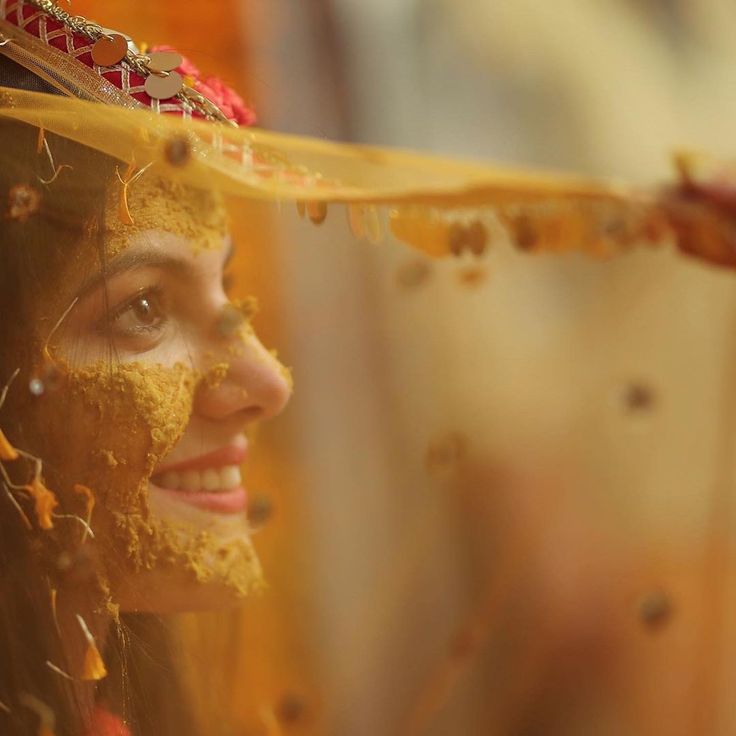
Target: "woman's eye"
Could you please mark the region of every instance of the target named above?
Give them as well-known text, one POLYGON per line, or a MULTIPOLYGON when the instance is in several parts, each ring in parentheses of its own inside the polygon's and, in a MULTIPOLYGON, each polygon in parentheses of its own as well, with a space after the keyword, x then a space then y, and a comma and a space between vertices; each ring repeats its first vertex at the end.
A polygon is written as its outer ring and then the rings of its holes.
POLYGON ((120 335, 129 336, 146 335, 155 332, 162 327, 166 320, 161 296, 156 289, 141 292, 114 311, 108 322, 108 326, 111 331, 120 335))

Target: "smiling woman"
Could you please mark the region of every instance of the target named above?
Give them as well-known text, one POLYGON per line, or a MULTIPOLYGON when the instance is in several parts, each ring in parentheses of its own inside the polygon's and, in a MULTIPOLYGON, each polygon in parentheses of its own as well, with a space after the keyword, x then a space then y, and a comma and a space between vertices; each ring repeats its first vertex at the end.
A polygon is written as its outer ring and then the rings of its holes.
MULTIPOLYGON (((154 178, 132 191, 126 204, 136 215, 136 224, 120 221, 116 185, 116 161, 47 132, 43 143, 78 176, 62 175, 44 190, 38 209, 6 218, 2 238, 3 267, 0 272, 2 375, 14 378, 2 410, 2 429, 27 458, 43 459, 28 486, 20 458, 8 465, 4 486, 7 499, 19 504, 15 513, 1 515, 5 599, 17 597, 18 578, 40 584, 27 586, 2 628, 6 659, 20 664, 0 674, 1 700, 23 723, 40 715, 32 709, 17 710, 6 694, 35 691, 65 690, 82 711, 52 705, 60 734, 97 728, 89 719, 92 685, 103 673, 102 659, 91 658, 124 634, 118 611, 168 612, 229 605, 259 586, 262 573, 250 545, 245 507, 248 498, 239 472, 248 450, 247 432, 254 422, 278 415, 290 397, 290 375, 261 344, 249 325, 253 302, 231 303, 224 290, 225 266, 232 253, 224 203, 214 195, 154 178), (39 655, 40 668, 20 673, 39 644, 39 632, 61 632, 61 640, 39 655), (24 526, 48 528, 54 540, 38 558, 24 526), (28 509, 13 494, 35 484, 36 507, 28 509), (41 492, 50 502, 40 506, 41 492)), ((18 167, 4 167, 0 173, 0 189, 11 197, 39 193, 38 129, 3 120, 2 138, 15 140, 18 167)))
MULTIPOLYGON (((226 736, 252 734, 424 733, 488 641, 491 655, 475 691, 495 698, 479 732, 568 733, 604 710, 612 733, 634 733, 640 704, 627 698, 631 672, 644 672, 629 601, 645 600, 640 618, 650 632, 690 605, 639 546, 673 530, 637 516, 664 509, 705 539, 726 537, 697 527, 704 487, 730 494, 732 412, 715 407, 732 389, 730 363, 712 348, 732 333, 734 234, 732 171, 683 156, 679 182, 656 191, 560 175, 524 173, 394 151, 279 135, 247 127, 254 116, 235 93, 165 46, 145 49, 46 0, 0 0, 0 733, 12 736, 226 736), (242 624, 268 579, 279 608, 327 675, 318 683, 282 672, 270 659, 273 616, 242 624), (258 540, 265 576, 251 538, 251 524, 268 512, 264 494, 279 494, 274 523, 258 540), (276 525, 289 514, 314 525, 309 545, 276 525), (299 393, 293 402, 290 373, 269 348, 273 342, 299 367, 299 393), (677 249, 724 267, 709 271, 685 262, 677 249), (605 259, 625 253, 614 265, 583 260, 574 250, 605 259), (282 318, 289 327, 274 340, 273 324, 282 318), (669 294, 658 287, 663 274, 673 275, 669 294), (619 659, 624 639, 638 657, 619 659), (276 566, 268 551, 288 547, 276 566)), ((652 675, 642 693, 665 692, 657 709, 692 733, 714 733, 673 709, 694 672, 718 672, 715 615, 703 617, 707 657, 689 657, 699 640, 690 627, 678 679, 652 675)), ((457 710, 428 733, 471 734, 474 714, 459 697, 457 710)), ((705 597, 714 612, 725 608, 719 581, 705 597)), ((299 648, 282 645, 283 662, 299 648)), ((723 553, 711 545, 714 570, 723 553)), ((730 518, 723 503, 713 518, 730 518)))
MULTIPOLYGON (((248 311, 234 307, 223 290, 224 265, 231 252, 223 204, 209 196, 181 187, 177 192, 176 207, 186 202, 188 212, 169 223, 169 230, 130 225, 125 235, 106 225, 102 239, 104 272, 95 275, 100 253, 86 253, 93 276, 69 295, 74 305, 52 341, 54 354, 68 365, 70 380, 64 407, 52 407, 78 419, 79 426, 94 427, 96 457, 77 476, 92 488, 131 487, 134 468, 142 472, 136 496, 106 493, 107 504, 125 516, 125 542, 136 547, 136 575, 125 574, 125 596, 116 585, 123 606, 130 595, 137 609, 170 607, 166 600, 186 601, 188 609, 214 600, 211 586, 225 586, 221 594, 246 593, 257 580, 257 566, 249 549, 245 516, 246 494, 240 480, 240 466, 246 455, 245 432, 253 422, 280 413, 290 393, 288 374, 258 340, 248 325, 248 311), (156 561, 163 549, 180 559, 176 571, 191 567, 200 586, 177 589, 168 571, 167 585, 161 588, 156 561), (133 405, 111 407, 105 399, 115 385, 133 405), (119 440, 120 426, 142 427, 125 442, 119 440), (117 359, 114 376, 106 369, 111 351, 117 359), (101 464, 99 440, 103 436, 109 443, 101 464), (147 505, 153 512, 154 523, 148 518, 147 505), (108 436, 112 426, 117 436, 108 436)), ((129 204, 145 224, 148 217, 167 223, 172 213, 161 182, 154 182, 131 197, 129 204)))

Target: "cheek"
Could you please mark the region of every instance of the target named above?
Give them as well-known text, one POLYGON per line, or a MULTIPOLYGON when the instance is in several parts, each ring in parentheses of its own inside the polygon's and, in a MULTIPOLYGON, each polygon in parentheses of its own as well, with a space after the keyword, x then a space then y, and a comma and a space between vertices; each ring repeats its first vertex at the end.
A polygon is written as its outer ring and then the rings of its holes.
POLYGON ((147 483, 154 466, 176 444, 189 422, 196 378, 192 370, 180 364, 169 368, 139 363, 115 365, 100 363, 93 366, 66 374, 59 390, 45 398, 38 412, 39 455, 45 460, 47 479, 62 500, 71 497, 73 485, 80 482, 92 489, 96 499, 94 526, 104 534, 98 534, 100 542, 136 568, 147 565, 140 540, 150 526, 147 498, 147 483))

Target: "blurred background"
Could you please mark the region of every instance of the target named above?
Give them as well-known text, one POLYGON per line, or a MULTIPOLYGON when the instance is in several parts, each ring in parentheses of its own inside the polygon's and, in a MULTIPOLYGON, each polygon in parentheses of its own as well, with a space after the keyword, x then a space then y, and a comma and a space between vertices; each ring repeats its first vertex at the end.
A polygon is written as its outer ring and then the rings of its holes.
MULTIPOLYGON (((328 220, 322 228, 278 235, 252 266, 254 275, 272 269, 259 330, 294 369, 297 393, 285 417, 262 431, 262 454, 250 472, 257 537, 271 589, 242 612, 178 621, 189 641, 188 673, 211 683, 199 706, 206 733, 378 735, 727 734, 736 730, 735 681, 734 513, 736 293, 733 275, 664 252, 637 252, 600 264, 578 255, 530 256, 499 248, 481 262, 430 263, 405 251, 351 242, 345 227, 328 220)), ((221 75, 254 104, 264 128, 350 142, 396 146, 521 166, 570 171, 655 185, 671 176, 670 152, 677 147, 701 148, 729 158, 736 150, 736 6, 728 0, 228 0, 193 5, 165 0, 72 0, 71 10, 148 43, 170 43, 209 73, 221 75)))

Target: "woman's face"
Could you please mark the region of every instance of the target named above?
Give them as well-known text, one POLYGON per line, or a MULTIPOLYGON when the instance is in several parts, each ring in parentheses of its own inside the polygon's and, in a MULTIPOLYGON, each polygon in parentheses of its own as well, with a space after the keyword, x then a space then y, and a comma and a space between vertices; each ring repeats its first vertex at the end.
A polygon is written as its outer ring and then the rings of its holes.
POLYGON ((85 541, 102 561, 115 601, 125 610, 183 610, 225 604, 245 594, 260 583, 260 570, 249 540, 246 514, 247 492, 240 473, 249 453, 249 431, 257 422, 277 415, 288 402, 291 388, 288 372, 258 340, 248 323, 250 304, 230 304, 224 288, 224 271, 233 249, 227 235, 207 233, 208 246, 203 248, 196 218, 174 231, 150 227, 134 229, 124 238, 110 238, 102 258, 90 244, 59 304, 74 303, 52 342, 52 356, 63 368, 62 386, 39 402, 41 420, 50 438, 44 449, 48 484, 57 483, 62 498, 73 504, 75 483, 92 488, 97 504, 91 523, 96 538, 85 541))

